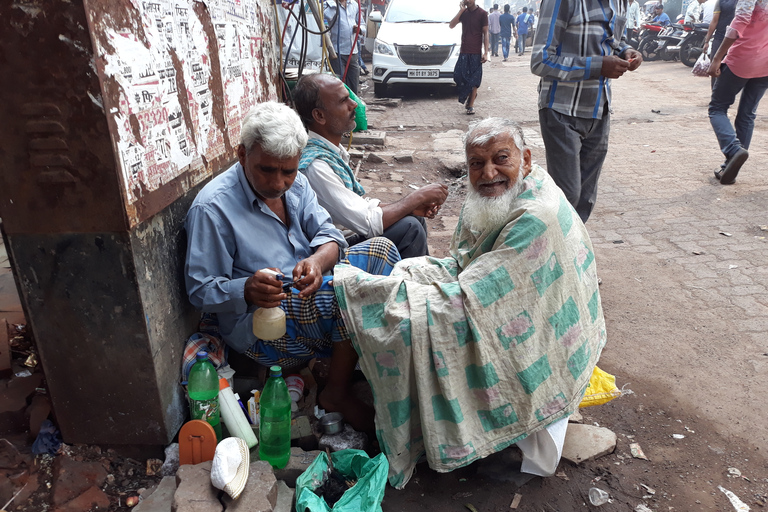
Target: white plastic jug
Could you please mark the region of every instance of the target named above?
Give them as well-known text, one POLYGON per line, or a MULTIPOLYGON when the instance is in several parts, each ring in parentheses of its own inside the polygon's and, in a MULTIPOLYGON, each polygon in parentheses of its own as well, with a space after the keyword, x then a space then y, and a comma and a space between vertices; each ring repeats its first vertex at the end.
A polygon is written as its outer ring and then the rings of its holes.
MULTIPOLYGON (((276 340, 282 338, 286 332, 286 323, 284 311, 278 306, 273 308, 259 308, 253 313, 252 330, 254 335, 259 339, 267 341, 276 340)), ((263 269, 259 271, 277 277, 281 274, 270 269, 263 269)))

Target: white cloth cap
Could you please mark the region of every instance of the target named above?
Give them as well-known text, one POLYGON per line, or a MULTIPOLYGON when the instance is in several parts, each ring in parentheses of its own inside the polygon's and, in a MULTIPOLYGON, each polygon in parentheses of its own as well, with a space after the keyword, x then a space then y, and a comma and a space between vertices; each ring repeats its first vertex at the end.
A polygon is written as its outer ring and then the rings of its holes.
POLYGON ((216 448, 211 470, 211 481, 213 486, 224 491, 233 499, 237 499, 245 488, 249 472, 250 456, 247 444, 244 440, 236 437, 230 437, 221 441, 216 448))

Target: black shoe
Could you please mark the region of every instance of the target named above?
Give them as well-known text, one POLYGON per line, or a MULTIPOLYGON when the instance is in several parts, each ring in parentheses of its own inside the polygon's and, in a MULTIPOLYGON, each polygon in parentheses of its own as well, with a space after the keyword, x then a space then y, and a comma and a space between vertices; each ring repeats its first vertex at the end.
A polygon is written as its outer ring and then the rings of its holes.
POLYGON ((369 75, 369 70, 367 69, 363 69, 361 72, 362 75, 369 75))
POLYGON ((735 183, 736 178, 741 168, 748 158, 749 154, 747 150, 741 147, 738 151, 727 160, 724 168, 719 172, 715 171, 715 175, 719 180, 721 184, 731 184, 735 183))

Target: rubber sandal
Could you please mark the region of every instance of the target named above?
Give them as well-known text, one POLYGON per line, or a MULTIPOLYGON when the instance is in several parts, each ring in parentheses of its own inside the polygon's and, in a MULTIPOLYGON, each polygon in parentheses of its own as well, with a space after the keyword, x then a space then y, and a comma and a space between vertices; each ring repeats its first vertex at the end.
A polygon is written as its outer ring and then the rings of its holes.
POLYGON ((473 107, 467 107, 466 110, 466 114, 469 115, 474 115, 475 113, 475 111, 473 107))

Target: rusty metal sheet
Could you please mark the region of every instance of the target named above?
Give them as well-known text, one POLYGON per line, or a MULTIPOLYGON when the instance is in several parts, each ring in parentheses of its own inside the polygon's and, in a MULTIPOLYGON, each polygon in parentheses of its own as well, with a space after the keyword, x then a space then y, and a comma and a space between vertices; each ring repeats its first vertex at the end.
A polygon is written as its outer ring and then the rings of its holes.
POLYGON ((108 0, 84 0, 96 57, 94 63, 101 81, 104 107, 123 188, 124 200, 130 225, 134 226, 159 211, 206 178, 219 172, 233 160, 243 116, 255 103, 277 98, 278 49, 275 44, 273 7, 268 0, 155 0, 112 2, 108 0))

